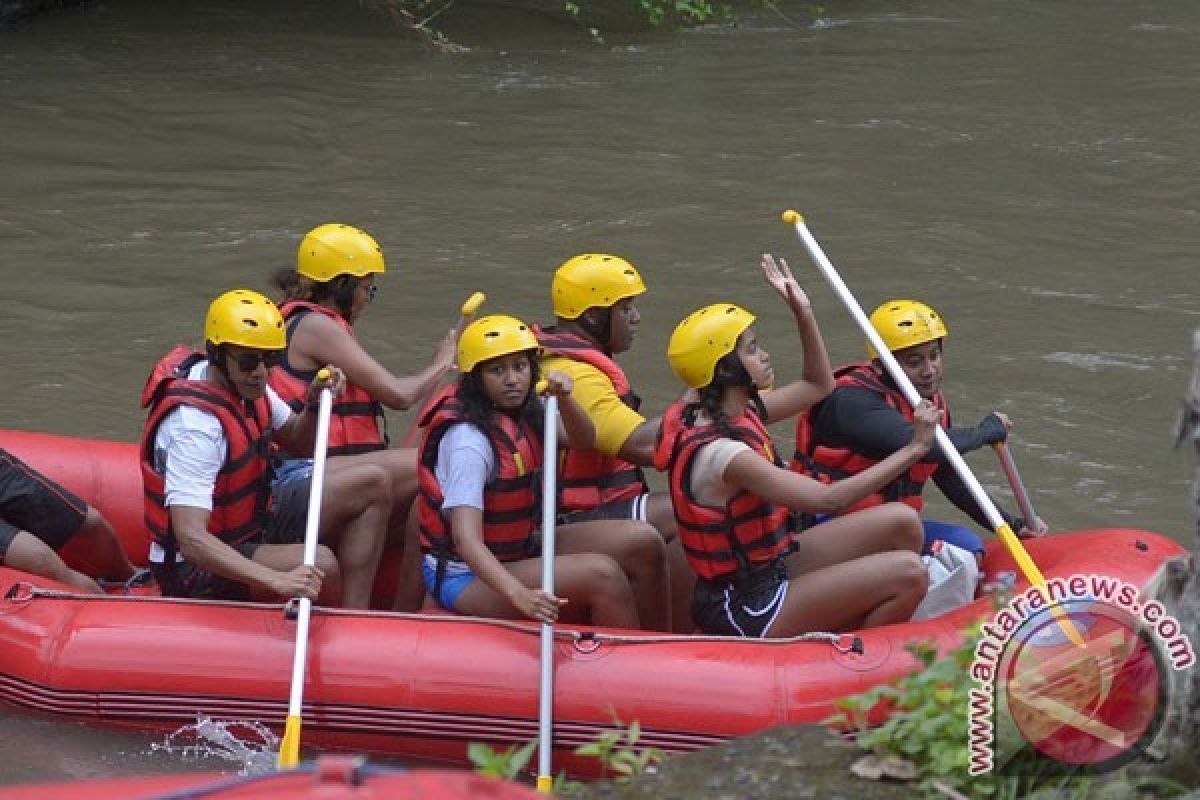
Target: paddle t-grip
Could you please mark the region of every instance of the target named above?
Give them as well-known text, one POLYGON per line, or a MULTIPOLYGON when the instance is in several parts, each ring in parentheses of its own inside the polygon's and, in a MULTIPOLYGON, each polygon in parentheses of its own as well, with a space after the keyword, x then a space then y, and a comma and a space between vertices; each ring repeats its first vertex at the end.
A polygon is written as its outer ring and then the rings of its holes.
POLYGON ((486 300, 486 293, 476 291, 462 305, 460 311, 460 315, 465 318, 473 316, 486 300))

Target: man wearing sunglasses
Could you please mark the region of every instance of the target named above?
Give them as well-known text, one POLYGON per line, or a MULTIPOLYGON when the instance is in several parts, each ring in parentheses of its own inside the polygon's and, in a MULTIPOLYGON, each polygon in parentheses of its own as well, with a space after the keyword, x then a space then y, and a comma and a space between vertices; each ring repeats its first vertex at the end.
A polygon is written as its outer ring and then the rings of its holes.
POLYGON ((205 325, 206 352, 200 353, 179 345, 158 363, 142 394, 142 405, 150 409, 140 446, 146 519, 155 540, 150 551, 151 567, 166 595, 235 600, 264 596, 275 598, 302 597, 366 609, 384 540, 390 504, 388 474, 371 463, 353 464, 327 476, 322 496, 320 538, 315 567, 303 566, 303 539, 311 479, 288 481, 272 496, 270 458, 273 445, 295 455, 311 455, 316 431, 316 400, 322 387, 340 391, 346 381, 340 370, 331 367, 331 382, 311 381, 306 407, 295 413, 268 386, 268 370, 278 362, 287 343, 283 320, 275 304, 257 292, 239 289, 222 294, 209 307, 205 325))

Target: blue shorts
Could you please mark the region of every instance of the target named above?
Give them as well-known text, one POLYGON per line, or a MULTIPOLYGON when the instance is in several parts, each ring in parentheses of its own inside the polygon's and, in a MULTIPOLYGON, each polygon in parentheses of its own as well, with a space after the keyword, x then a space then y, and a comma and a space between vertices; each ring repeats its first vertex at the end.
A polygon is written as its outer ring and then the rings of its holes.
POLYGON ((278 491, 284 484, 311 477, 313 470, 313 459, 289 459, 278 462, 274 465, 274 476, 272 482, 272 492, 278 491))
POLYGON ((454 561, 448 562, 446 571, 443 575, 440 586, 435 595, 434 591, 437 575, 437 558, 432 555, 425 555, 423 559, 423 574, 426 586, 437 602, 444 608, 456 612, 456 601, 462 592, 476 577, 465 563, 454 561))
MULTIPOLYGON (((985 550, 981 536, 962 526, 931 520, 923 520, 924 542, 922 553, 928 555, 933 541, 939 540, 976 554, 982 554, 985 550)), ((831 519, 831 515, 815 515, 815 523, 820 523, 831 519)))

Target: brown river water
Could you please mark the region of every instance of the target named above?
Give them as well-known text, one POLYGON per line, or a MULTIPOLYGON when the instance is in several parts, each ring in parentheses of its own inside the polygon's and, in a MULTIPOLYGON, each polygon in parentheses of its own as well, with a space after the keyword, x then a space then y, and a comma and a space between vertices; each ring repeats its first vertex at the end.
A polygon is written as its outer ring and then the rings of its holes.
MULTIPOLYGON (((384 19, 352 0, 142 2, 107 0, 0 34, 0 275, 9 293, 9 311, 0 315, 0 362, 7 368, 1 423, 9 427, 132 441, 142 421, 136 398, 153 360, 177 341, 198 342, 206 302, 228 287, 266 288, 267 272, 291 262, 302 232, 324 221, 350 221, 375 233, 390 264, 378 299, 358 328, 367 347, 397 372, 418 368, 472 290, 487 291, 489 310, 545 321, 551 270, 575 252, 610 250, 634 261, 649 283, 637 345, 623 362, 653 411, 678 392, 662 354, 673 324, 697 306, 728 298, 753 309, 781 380, 799 374, 798 351, 788 316, 756 273, 760 252, 787 257, 812 297, 835 362, 862 357, 861 337, 778 214, 797 207, 867 311, 887 297, 915 296, 937 307, 948 321, 947 393, 962 422, 1001 409, 1017 422, 1012 445, 1037 508, 1056 531, 1119 525, 1152 529, 1185 541, 1191 531, 1188 451, 1171 451, 1172 428, 1190 369, 1190 334, 1200 321, 1196 236, 1200 199, 1200 131, 1193 118, 1200 82, 1200 5, 1154 0, 838 2, 818 21, 798 2, 730 26, 670 34, 610 34, 604 44, 546 20, 479 11, 446 20, 449 31, 472 50, 440 56, 395 33, 384 19)), ((0 710, 0 783, 197 768, 196 760, 148 751, 161 737, 119 735, 0 710)), ((1012 506, 994 458, 984 451, 969 459, 985 484, 1012 506)), ((958 518, 935 497, 933 516, 958 518)))

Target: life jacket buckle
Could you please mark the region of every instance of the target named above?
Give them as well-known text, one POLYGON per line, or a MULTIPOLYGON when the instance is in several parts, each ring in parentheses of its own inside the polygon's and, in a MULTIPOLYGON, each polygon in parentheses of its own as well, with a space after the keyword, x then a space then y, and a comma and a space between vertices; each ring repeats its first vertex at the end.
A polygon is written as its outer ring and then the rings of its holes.
POLYGON ((291 598, 283 605, 283 610, 284 618, 289 621, 297 621, 299 614, 299 602, 297 598, 291 598))

